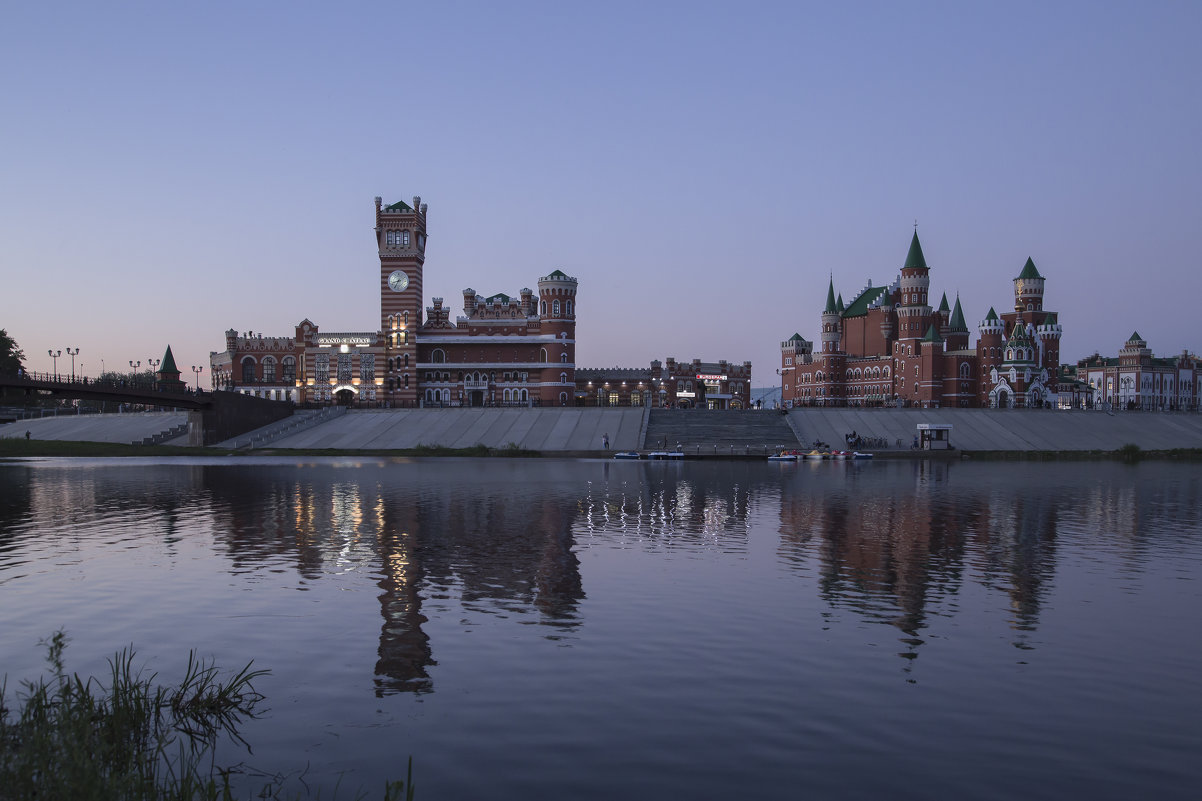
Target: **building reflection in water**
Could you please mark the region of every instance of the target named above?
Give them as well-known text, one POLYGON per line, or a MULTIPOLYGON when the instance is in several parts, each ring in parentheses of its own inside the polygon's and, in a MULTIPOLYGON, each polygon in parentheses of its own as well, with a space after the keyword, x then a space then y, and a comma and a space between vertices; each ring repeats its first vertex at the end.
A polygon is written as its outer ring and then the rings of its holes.
POLYGON ((371 569, 377 577, 382 620, 374 682, 377 694, 432 691, 429 667, 436 665, 422 607, 431 598, 457 597, 465 609, 490 614, 536 612, 549 637, 560 639, 580 624, 576 606, 585 596, 572 531, 579 504, 575 493, 557 490, 553 467, 545 466, 522 490, 493 478, 499 492, 488 492, 466 480, 463 474, 481 471, 448 461, 419 471, 369 463, 358 465, 352 481, 338 480, 349 473, 328 468, 246 471, 215 467, 207 481, 234 570, 252 569, 252 563, 288 559, 303 578, 315 582, 322 574, 371 569))

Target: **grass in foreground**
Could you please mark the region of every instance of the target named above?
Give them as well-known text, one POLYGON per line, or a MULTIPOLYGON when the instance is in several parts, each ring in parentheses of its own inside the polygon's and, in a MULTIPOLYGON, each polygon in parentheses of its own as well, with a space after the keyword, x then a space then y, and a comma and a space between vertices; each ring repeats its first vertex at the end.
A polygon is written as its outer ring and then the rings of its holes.
MULTIPOLYGON (((5 680, 0 683, 0 799, 18 801, 49 799, 155 801, 227 801, 235 797, 229 781, 234 769, 215 765, 215 747, 224 738, 246 746, 237 729, 243 721, 254 718, 264 697, 254 690, 253 681, 267 673, 247 666, 224 680, 215 666, 190 654, 184 677, 176 686, 157 685, 155 674, 145 675, 133 666, 134 650, 125 648, 110 659, 110 683, 65 672, 63 657, 67 639, 61 630, 44 643, 52 676, 24 682, 16 698, 19 709, 10 709, 5 680)), ((412 800, 411 762, 408 780, 392 782, 385 787, 385 801, 412 800)), ((274 781, 254 797, 280 798, 279 782, 274 781)))

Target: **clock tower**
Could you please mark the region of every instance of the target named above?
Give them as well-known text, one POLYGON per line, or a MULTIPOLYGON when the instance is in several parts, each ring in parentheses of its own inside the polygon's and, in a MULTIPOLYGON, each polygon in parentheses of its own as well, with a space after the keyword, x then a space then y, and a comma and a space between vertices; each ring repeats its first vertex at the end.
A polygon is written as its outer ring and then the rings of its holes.
POLYGON ((381 197, 375 197, 376 220, 375 229, 380 260, 381 332, 385 347, 384 399, 397 407, 416 405, 418 395, 416 333, 421 324, 424 253, 426 245, 427 206, 415 195, 411 206, 402 201, 383 207, 381 197))

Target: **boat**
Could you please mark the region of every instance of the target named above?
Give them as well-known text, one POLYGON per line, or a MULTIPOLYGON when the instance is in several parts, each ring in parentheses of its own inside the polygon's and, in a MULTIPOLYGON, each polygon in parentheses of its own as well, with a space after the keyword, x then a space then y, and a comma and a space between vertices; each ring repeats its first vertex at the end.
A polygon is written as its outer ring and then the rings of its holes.
POLYGON ((856 451, 852 453, 852 458, 857 459, 872 459, 875 454, 868 452, 860 452, 856 451))
POLYGON ((683 459, 684 453, 680 451, 651 451, 645 457, 650 460, 676 460, 683 459))
POLYGON ((821 460, 829 457, 829 454, 821 452, 816 450, 813 450, 803 455, 805 459, 814 460, 821 460))
POLYGON ((637 460, 641 458, 639 453, 636 451, 624 451, 615 453, 613 458, 621 460, 637 460))
POLYGON ((778 453, 770 455, 767 457, 769 461, 798 461, 798 453, 795 451, 782 451, 778 453))
POLYGON ((851 458, 852 454, 850 452, 844 451, 838 450, 840 451, 834 451, 830 453, 830 458, 838 460, 842 460, 846 459, 851 458))

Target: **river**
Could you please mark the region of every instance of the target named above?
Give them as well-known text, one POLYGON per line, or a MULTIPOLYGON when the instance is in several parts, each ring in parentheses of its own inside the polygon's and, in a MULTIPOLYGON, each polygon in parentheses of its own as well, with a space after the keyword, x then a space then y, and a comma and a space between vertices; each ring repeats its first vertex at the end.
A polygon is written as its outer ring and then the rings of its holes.
POLYGON ((1054 462, 630 462, 554 459, 261 458, 226 459, 44 459, 0 463, 0 666, 11 688, 43 667, 38 642, 60 627, 69 634, 68 669, 102 672, 106 656, 132 642, 140 662, 167 679, 179 673, 191 647, 231 669, 253 661, 272 673, 258 683, 270 710, 242 731, 254 750, 222 756, 320 788, 364 788, 375 797, 385 778, 401 778, 412 755, 418 799, 662 799, 1195 798, 1202 778, 1202 466, 1170 463, 1054 462))

